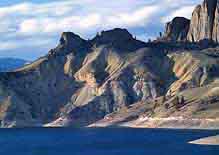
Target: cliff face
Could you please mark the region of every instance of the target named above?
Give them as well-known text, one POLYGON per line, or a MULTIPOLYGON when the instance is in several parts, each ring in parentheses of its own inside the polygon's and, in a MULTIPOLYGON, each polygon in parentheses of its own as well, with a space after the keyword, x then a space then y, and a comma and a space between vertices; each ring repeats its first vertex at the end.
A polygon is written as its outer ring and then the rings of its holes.
POLYGON ((215 38, 212 36, 216 35, 213 33, 214 26, 217 22, 215 21, 215 17, 217 2, 217 0, 206 0, 201 4, 203 5, 198 5, 193 12, 191 22, 189 31, 188 36, 188 40, 194 42, 196 42, 205 39, 214 40, 215 42, 215 38))
POLYGON ((215 40, 218 44, 219 40, 219 1, 217 1, 217 3, 215 11, 214 23, 213 30, 213 37, 212 35, 214 42, 215 40))
POLYGON ((217 0, 204 0, 204 2, 200 5, 196 6, 192 14, 192 17, 190 21, 182 17, 178 17, 174 18, 171 22, 167 23, 166 30, 163 40, 175 41, 182 41, 197 42, 205 40, 213 41, 217 43, 219 42, 219 38, 218 40, 219 35, 218 31, 219 15, 219 1, 217 0))

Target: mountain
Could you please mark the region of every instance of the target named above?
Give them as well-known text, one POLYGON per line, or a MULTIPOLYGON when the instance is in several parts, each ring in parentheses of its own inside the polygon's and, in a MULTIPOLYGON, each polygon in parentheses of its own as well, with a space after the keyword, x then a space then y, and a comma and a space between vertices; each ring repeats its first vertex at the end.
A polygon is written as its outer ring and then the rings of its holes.
MULTIPOLYGON (((193 17, 191 21, 185 18, 177 17, 167 24, 164 36, 152 42, 147 43, 137 40, 125 29, 118 28, 102 32, 90 40, 86 40, 71 32, 63 32, 60 38, 60 41, 56 48, 50 50, 46 56, 40 58, 32 63, 11 72, 0 73, 0 118, 2 127, 23 127, 46 126, 72 126, 76 127, 85 126, 112 126, 116 125, 120 126, 143 127, 175 127, 198 128, 217 128, 219 125, 219 110, 218 106, 219 102, 219 52, 218 44, 212 41, 209 35, 197 40, 188 40, 190 34, 199 37, 197 33, 193 33, 194 25, 193 17), (200 41, 200 39, 211 40, 206 44, 200 41)), ((208 7, 214 4, 212 0, 204 1, 203 8, 205 14, 208 7)), ((206 26, 213 21, 211 17, 200 19, 206 22, 206 26)), ((205 30, 211 31, 211 27, 207 26, 205 30)))
POLYGON ((14 58, 0 58, 0 72, 5 72, 14 70, 23 66, 29 62, 27 61, 22 59, 14 58))

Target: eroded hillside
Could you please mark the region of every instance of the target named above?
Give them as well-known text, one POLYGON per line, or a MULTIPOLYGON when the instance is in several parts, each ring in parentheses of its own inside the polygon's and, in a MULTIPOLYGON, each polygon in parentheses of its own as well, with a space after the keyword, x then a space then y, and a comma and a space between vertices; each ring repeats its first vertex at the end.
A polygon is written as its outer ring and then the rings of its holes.
MULTIPOLYGON (((105 126, 116 125, 150 127, 168 126, 168 122, 174 124, 179 119, 179 124, 186 120, 189 121, 187 125, 205 127, 212 126, 212 122, 201 122, 209 119, 213 119, 213 125, 219 126, 219 121, 217 120, 219 116, 219 52, 217 44, 210 38, 213 34, 205 38, 208 42, 194 42, 197 40, 189 40, 188 36, 197 34, 193 30, 194 21, 190 21, 184 18, 178 17, 167 24, 164 37, 158 39, 153 42, 147 43, 137 40, 125 29, 121 29, 117 28, 109 31, 103 31, 91 40, 86 40, 71 32, 64 32, 61 36, 60 43, 45 56, 40 58, 34 62, 12 72, 1 73, 0 78, 0 118, 2 127, 63 126, 105 126), (167 124, 162 124, 159 119, 170 119, 171 117, 177 119, 165 122, 167 124), (157 119, 154 126, 153 122, 148 124, 148 118, 153 119, 157 119)), ((200 12, 208 5, 210 1, 205 1, 200 12)), ((209 17, 210 22, 214 21, 209 17)), ((195 12, 192 19, 195 18, 195 12)))

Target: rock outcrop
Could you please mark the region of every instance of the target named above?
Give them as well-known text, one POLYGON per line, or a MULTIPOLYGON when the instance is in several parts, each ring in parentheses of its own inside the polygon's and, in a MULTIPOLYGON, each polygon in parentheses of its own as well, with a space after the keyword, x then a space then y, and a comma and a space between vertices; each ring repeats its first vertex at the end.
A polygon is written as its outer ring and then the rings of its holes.
POLYGON ((217 1, 218 0, 203 0, 205 1, 201 4, 203 5, 198 5, 193 12, 191 20, 190 28, 188 33, 187 40, 193 42, 197 42, 203 40, 212 40, 217 42, 217 36, 215 32, 216 32, 218 21, 217 22, 217 17, 215 18, 216 13, 217 1))
POLYGON ((181 17, 176 17, 171 21, 166 24, 166 27, 164 35, 161 39, 163 40, 170 41, 178 41, 199 42, 203 44, 204 43, 206 44, 214 42, 215 43, 219 43, 219 1, 217 0, 204 0, 204 2, 200 5, 196 6, 192 14, 192 16, 191 20, 181 17))
POLYGON ((189 30, 190 22, 191 21, 183 17, 177 17, 172 20, 172 21, 167 23, 166 26, 164 36, 163 40, 164 39, 170 41, 185 41, 187 39, 187 35, 189 30))
POLYGON ((212 36, 214 41, 218 43, 219 43, 219 1, 217 1, 217 3, 215 13, 214 22, 213 31, 213 35, 212 36))

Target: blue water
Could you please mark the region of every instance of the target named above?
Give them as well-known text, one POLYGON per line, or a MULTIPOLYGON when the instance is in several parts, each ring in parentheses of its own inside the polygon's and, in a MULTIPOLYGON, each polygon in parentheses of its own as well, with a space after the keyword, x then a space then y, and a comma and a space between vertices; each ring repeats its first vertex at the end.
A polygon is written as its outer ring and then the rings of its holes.
POLYGON ((219 146, 204 146, 188 144, 187 142, 208 136, 213 136, 219 133, 219 131, 182 130, 154 129, 131 129, 127 128, 115 129, 110 128, 104 129, 83 129, 61 128, 34 128, 32 129, 0 129, 0 155, 219 155, 219 146))

